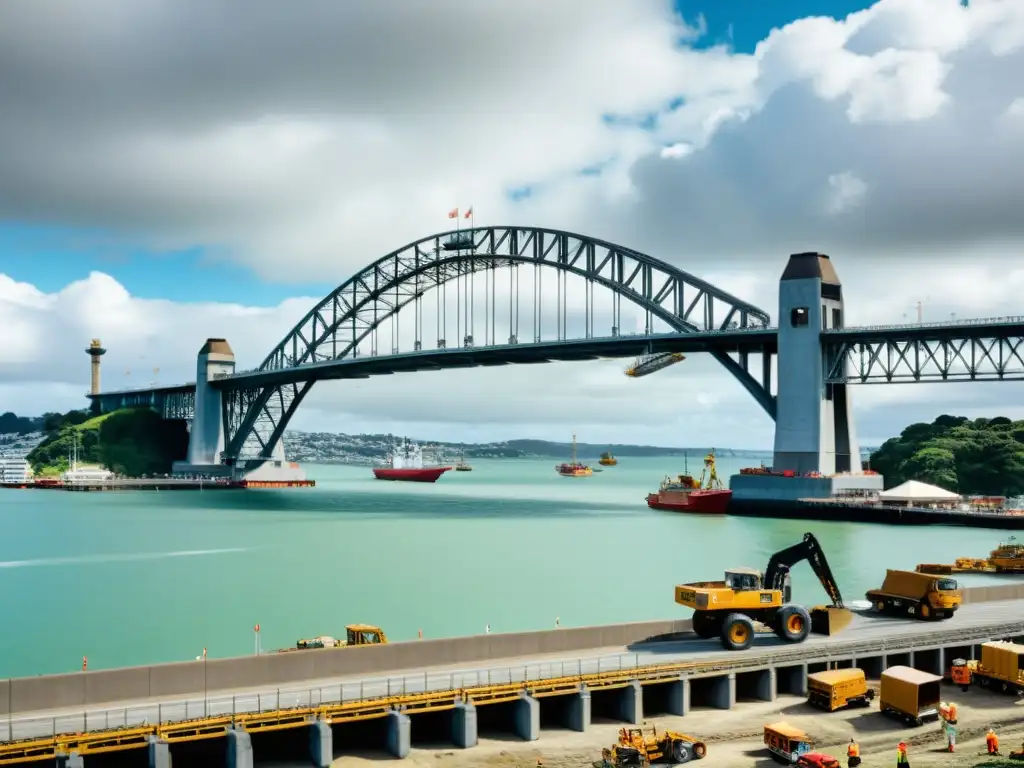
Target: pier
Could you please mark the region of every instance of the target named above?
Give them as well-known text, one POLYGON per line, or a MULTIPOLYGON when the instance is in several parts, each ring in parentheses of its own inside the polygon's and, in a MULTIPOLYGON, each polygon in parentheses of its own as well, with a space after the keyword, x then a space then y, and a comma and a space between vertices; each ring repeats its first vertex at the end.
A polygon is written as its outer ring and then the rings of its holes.
POLYGON ((49 490, 79 492, 128 491, 209 491, 254 489, 307 488, 315 487, 315 481, 306 479, 300 480, 226 480, 218 479, 204 480, 170 477, 172 478, 98 480, 63 483, 29 482, 0 484, 0 488, 34 490, 49 490))
POLYGON ((461 749, 474 747, 481 733, 505 733, 532 742, 550 725, 585 732, 595 716, 635 725, 657 712, 684 717, 694 706, 728 710, 750 700, 772 701, 782 693, 806 694, 807 674, 829 668, 860 666, 872 677, 897 664, 941 674, 952 658, 976 658, 978 645, 991 640, 1024 638, 1024 584, 963 590, 965 605, 949 622, 926 622, 858 616, 845 632, 832 638, 814 636, 798 646, 781 645, 775 638, 760 638, 748 652, 727 652, 716 642, 695 639, 684 620, 397 643, 358 649, 325 649, 0 681, 0 763, 4 766, 63 756, 66 765, 86 765, 91 755, 130 750, 144 751, 152 768, 165 767, 172 752, 186 759, 205 742, 229 768, 248 768, 256 751, 289 749, 308 758, 311 765, 327 766, 336 755, 359 745, 404 758, 416 743, 446 741, 461 749))

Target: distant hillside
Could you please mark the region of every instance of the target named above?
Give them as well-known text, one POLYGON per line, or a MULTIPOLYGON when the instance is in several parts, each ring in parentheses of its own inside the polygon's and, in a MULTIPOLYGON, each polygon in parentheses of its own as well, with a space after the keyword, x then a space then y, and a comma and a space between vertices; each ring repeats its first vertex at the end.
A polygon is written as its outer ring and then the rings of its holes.
MULTIPOLYGON (((352 435, 336 433, 312 433, 292 431, 284 434, 289 457, 296 461, 329 463, 370 464, 384 458, 393 443, 401 439, 387 434, 368 434, 352 435)), ((466 458, 568 458, 571 452, 571 443, 527 439, 485 443, 459 443, 413 438, 422 445, 436 446, 450 459, 464 452, 466 458)), ((710 447, 667 447, 618 444, 600 444, 578 443, 577 450, 580 458, 595 459, 605 450, 621 457, 676 456, 689 455, 696 458, 707 452, 710 447)), ((765 455, 764 452, 715 447, 716 453, 720 456, 747 458, 765 455)))

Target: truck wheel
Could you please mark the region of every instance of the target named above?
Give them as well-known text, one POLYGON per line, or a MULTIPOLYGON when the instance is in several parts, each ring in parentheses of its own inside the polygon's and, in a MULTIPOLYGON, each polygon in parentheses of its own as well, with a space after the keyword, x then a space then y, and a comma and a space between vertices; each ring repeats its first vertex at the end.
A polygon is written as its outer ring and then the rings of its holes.
POLYGON ((805 641, 810 631, 811 623, 809 613, 801 606, 789 604, 782 606, 776 614, 775 629, 778 636, 785 641, 793 643, 805 641))
POLYGON ((753 622, 746 615, 735 613, 727 615, 722 623, 721 638, 723 646, 728 650, 747 650, 751 645, 754 638, 754 629, 753 622))
POLYGON ((692 618, 692 630, 700 639, 710 639, 719 633, 717 618, 713 613, 702 611, 695 611, 692 618))

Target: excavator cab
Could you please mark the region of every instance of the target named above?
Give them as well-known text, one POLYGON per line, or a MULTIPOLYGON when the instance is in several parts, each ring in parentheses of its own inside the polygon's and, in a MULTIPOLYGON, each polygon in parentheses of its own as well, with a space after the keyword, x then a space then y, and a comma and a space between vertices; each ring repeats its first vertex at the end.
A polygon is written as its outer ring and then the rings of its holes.
POLYGON ((735 591, 759 591, 761 587, 762 574, 754 569, 744 568, 735 568, 725 572, 724 583, 726 587, 735 591))
POLYGON ((351 624, 346 627, 347 639, 346 646, 386 644, 388 641, 383 631, 378 627, 372 625, 358 624, 351 624))

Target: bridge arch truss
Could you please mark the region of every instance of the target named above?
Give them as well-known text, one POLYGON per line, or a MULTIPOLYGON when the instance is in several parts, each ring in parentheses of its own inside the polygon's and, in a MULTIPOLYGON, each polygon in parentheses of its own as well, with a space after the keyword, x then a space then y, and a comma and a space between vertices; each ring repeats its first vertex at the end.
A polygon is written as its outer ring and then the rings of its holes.
MULTIPOLYGON (((621 302, 623 298, 645 312, 645 331, 650 336, 655 318, 680 334, 769 327, 770 317, 765 311, 663 261, 622 246, 571 232, 538 228, 491 226, 437 234, 414 242, 384 256, 348 279, 321 301, 276 345, 257 370, 271 372, 359 356, 361 342, 371 339, 371 354, 377 354, 377 328, 407 307, 412 307, 416 334, 415 350, 421 349, 423 301, 427 291, 442 290, 453 281, 462 286, 484 272, 484 342, 497 345, 496 290, 499 269, 508 269, 508 337, 499 343, 514 345, 540 342, 542 281, 540 268, 550 268, 558 274, 557 305, 558 338, 566 338, 567 328, 564 284, 570 274, 585 280, 586 306, 586 338, 594 338, 594 285, 612 291, 612 337, 621 335, 621 302), (519 309, 520 267, 533 264, 534 338, 521 341, 519 309)), ((248 388, 226 388, 224 418, 227 462, 271 457, 289 421, 317 378, 312 369, 308 380, 248 388)), ((774 406, 766 364, 760 381, 749 373, 745 353, 737 360, 720 350, 708 349, 774 417, 774 406)), ((467 328, 458 346, 472 347, 475 342, 467 308, 467 328)), ((446 327, 438 326, 438 349, 450 348, 446 327)), ((398 354, 397 330, 393 330, 392 354, 398 354)))

